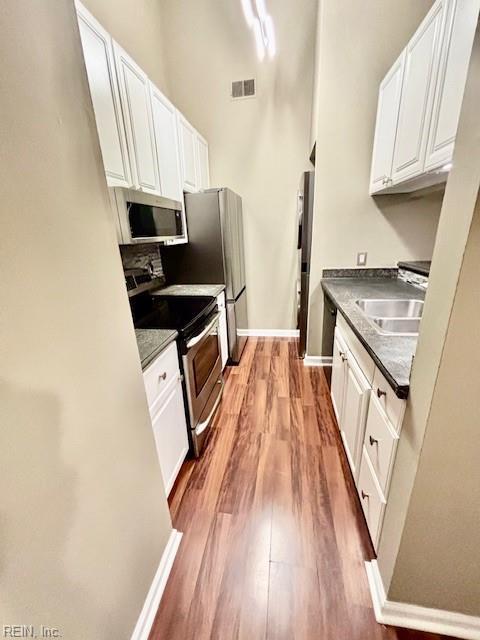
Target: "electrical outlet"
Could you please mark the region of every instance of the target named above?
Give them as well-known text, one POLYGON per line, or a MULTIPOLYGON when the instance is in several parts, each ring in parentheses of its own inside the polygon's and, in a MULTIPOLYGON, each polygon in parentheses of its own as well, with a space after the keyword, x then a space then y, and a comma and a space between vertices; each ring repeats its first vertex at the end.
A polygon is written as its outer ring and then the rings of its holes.
POLYGON ((357 253, 357 266, 366 266, 367 262, 367 252, 361 252, 357 253))

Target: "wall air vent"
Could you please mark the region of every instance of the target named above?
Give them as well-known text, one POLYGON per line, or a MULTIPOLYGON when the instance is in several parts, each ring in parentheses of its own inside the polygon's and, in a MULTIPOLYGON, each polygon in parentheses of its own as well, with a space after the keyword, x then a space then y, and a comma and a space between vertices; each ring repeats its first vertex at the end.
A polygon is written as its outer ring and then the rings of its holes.
POLYGON ((249 80, 233 81, 231 87, 231 93, 232 99, 248 98, 255 97, 256 93, 255 79, 247 79, 249 80))

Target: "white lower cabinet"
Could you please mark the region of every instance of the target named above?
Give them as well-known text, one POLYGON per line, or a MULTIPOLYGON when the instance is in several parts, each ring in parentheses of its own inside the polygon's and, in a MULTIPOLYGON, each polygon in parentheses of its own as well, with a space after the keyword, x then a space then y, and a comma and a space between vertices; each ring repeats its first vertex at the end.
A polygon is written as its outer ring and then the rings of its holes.
POLYGON ((188 437, 180 376, 177 381, 166 394, 159 410, 152 420, 152 426, 159 460, 167 496, 170 492, 183 462, 188 451, 188 437))
POLYGON ((144 372, 144 382, 152 421, 152 425, 158 457, 167 496, 170 492, 183 462, 189 449, 187 425, 178 357, 176 343, 171 343, 148 367, 144 372))
POLYGON ((353 357, 347 357, 347 367, 345 383, 345 390, 342 417, 340 424, 341 433, 344 445, 354 479, 357 479, 359 470, 361 451, 364 435, 370 388, 369 384, 353 357))
POLYGON ((393 458, 395 454, 398 436, 391 426, 376 397, 372 394, 369 405, 368 416, 365 434, 365 451, 368 456, 378 481, 381 490, 385 493, 387 492, 389 479, 393 458))
POLYGON ((386 500, 380 489, 373 469, 368 457, 364 452, 362 458, 360 471, 357 486, 362 507, 371 538, 375 549, 378 543, 386 500))
POLYGON ((224 291, 217 296, 217 304, 220 315, 219 324, 221 350, 222 370, 224 369, 229 358, 228 341, 227 314, 226 309, 225 293, 224 291))
POLYGON ((346 346, 338 329, 335 331, 334 340, 332 369, 331 388, 331 397, 334 410, 339 427, 342 419, 342 412, 344 401, 345 382, 346 372, 346 346))
POLYGON ((359 495, 367 524, 374 547, 378 544, 399 435, 406 402, 397 397, 367 352, 340 315, 337 320, 334 338, 331 396, 345 451, 359 495))

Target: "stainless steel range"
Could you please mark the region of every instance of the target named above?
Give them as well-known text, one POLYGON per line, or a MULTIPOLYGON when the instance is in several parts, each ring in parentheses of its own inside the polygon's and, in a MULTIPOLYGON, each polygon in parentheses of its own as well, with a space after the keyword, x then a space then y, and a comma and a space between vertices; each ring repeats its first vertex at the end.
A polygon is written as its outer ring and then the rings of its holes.
POLYGON ((206 441, 215 412, 221 400, 223 388, 219 326, 219 316, 216 298, 208 296, 162 296, 157 285, 153 284, 151 290, 145 290, 145 283, 142 283, 140 293, 135 296, 131 288, 129 295, 135 328, 164 329, 175 329, 179 335, 177 342, 182 367, 184 395, 189 419, 189 436, 192 453, 198 458, 206 441))

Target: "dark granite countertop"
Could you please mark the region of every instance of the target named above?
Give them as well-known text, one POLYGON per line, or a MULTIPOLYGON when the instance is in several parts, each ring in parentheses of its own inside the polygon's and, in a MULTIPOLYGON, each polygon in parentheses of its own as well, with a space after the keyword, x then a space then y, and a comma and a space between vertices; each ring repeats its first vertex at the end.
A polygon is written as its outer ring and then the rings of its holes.
POLYGON ((323 278, 322 287, 325 293, 345 319, 360 340, 399 398, 407 398, 409 390, 409 382, 413 358, 417 344, 417 337, 407 336, 383 335, 377 332, 354 302, 361 298, 424 299, 425 295, 424 291, 395 278, 368 277, 364 278, 323 278))
POLYGON ((407 261, 399 262, 398 265, 399 268, 403 268, 414 272, 415 273, 428 277, 429 275, 431 265, 431 261, 425 261, 407 261))
POLYGON ((177 284, 167 286, 152 292, 152 295, 187 296, 210 296, 217 297, 225 288, 225 284, 177 284))
POLYGON ((175 340, 178 335, 177 331, 169 329, 135 329, 136 338, 142 366, 142 370, 145 370, 148 365, 171 343, 175 340))

